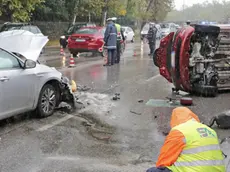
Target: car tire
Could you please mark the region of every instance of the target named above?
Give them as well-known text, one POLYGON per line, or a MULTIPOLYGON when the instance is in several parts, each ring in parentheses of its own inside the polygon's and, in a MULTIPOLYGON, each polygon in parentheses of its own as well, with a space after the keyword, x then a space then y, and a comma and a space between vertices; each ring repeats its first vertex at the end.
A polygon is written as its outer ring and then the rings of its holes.
POLYGON ((131 43, 134 43, 134 35, 131 41, 131 43))
POLYGON ((106 57, 107 53, 107 49, 103 48, 103 51, 101 53, 102 57, 106 57))
POLYGON ((54 113, 54 111, 58 102, 57 90, 52 86, 53 85, 48 84, 44 85, 40 93, 37 108, 36 110, 38 117, 43 118, 50 116, 54 113))

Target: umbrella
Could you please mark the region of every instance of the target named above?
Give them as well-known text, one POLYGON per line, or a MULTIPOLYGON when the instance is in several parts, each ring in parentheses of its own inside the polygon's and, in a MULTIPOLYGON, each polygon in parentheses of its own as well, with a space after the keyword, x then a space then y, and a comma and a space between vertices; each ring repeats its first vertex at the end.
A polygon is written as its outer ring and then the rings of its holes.
POLYGON ((17 53, 23 55, 25 58, 37 61, 41 52, 43 48, 49 40, 47 36, 37 35, 34 34, 28 31, 22 30, 12 30, 14 31, 9 31, 1 32, 0 35, 0 48, 7 50, 7 51, 17 53))

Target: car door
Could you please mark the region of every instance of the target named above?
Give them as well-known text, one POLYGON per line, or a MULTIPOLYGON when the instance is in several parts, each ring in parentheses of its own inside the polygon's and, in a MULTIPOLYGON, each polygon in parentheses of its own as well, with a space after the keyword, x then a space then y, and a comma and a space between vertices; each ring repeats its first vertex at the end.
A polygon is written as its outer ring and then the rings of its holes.
POLYGON ((131 40, 132 40, 134 36, 134 32, 132 28, 130 28, 130 34, 131 40))
POLYGON ((25 112, 29 110, 33 107, 34 101, 34 95, 36 84, 35 69, 23 69, 23 64, 25 64, 13 55, 1 49, 0 50, 0 78, 1 98, 1 106, 0 113, 1 117, 14 115, 20 113, 25 112))

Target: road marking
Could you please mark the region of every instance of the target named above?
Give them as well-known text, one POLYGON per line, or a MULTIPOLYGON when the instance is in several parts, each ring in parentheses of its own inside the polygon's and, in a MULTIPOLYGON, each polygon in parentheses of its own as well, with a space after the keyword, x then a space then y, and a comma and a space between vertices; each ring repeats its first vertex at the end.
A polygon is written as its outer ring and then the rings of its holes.
POLYGON ((146 80, 146 82, 152 81, 153 80, 159 77, 161 75, 159 74, 156 75, 146 80))
POLYGON ((78 161, 81 159, 79 157, 75 157, 63 156, 52 156, 50 157, 46 157, 47 160, 51 160, 62 161, 78 161))
POLYGON ((57 125, 70 119, 74 117, 73 115, 68 115, 64 117, 55 121, 50 124, 45 125, 42 127, 36 130, 37 131, 41 132, 49 129, 50 128, 51 128, 57 125))

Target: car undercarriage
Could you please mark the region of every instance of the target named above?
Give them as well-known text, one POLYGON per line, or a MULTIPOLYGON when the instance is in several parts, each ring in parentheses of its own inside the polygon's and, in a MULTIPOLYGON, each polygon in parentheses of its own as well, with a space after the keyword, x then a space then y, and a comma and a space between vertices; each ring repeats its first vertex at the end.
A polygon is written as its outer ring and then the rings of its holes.
POLYGON ((171 33, 163 39, 161 40, 160 47, 155 51, 154 61, 155 65, 159 67, 161 75, 165 77, 168 81, 173 83, 175 87, 175 90, 180 90, 192 93, 196 93, 201 94, 207 96, 216 96, 219 90, 230 90, 230 37, 229 39, 230 31, 230 27, 224 26, 202 25, 194 25, 193 27, 189 26, 178 30, 175 34, 171 33))

